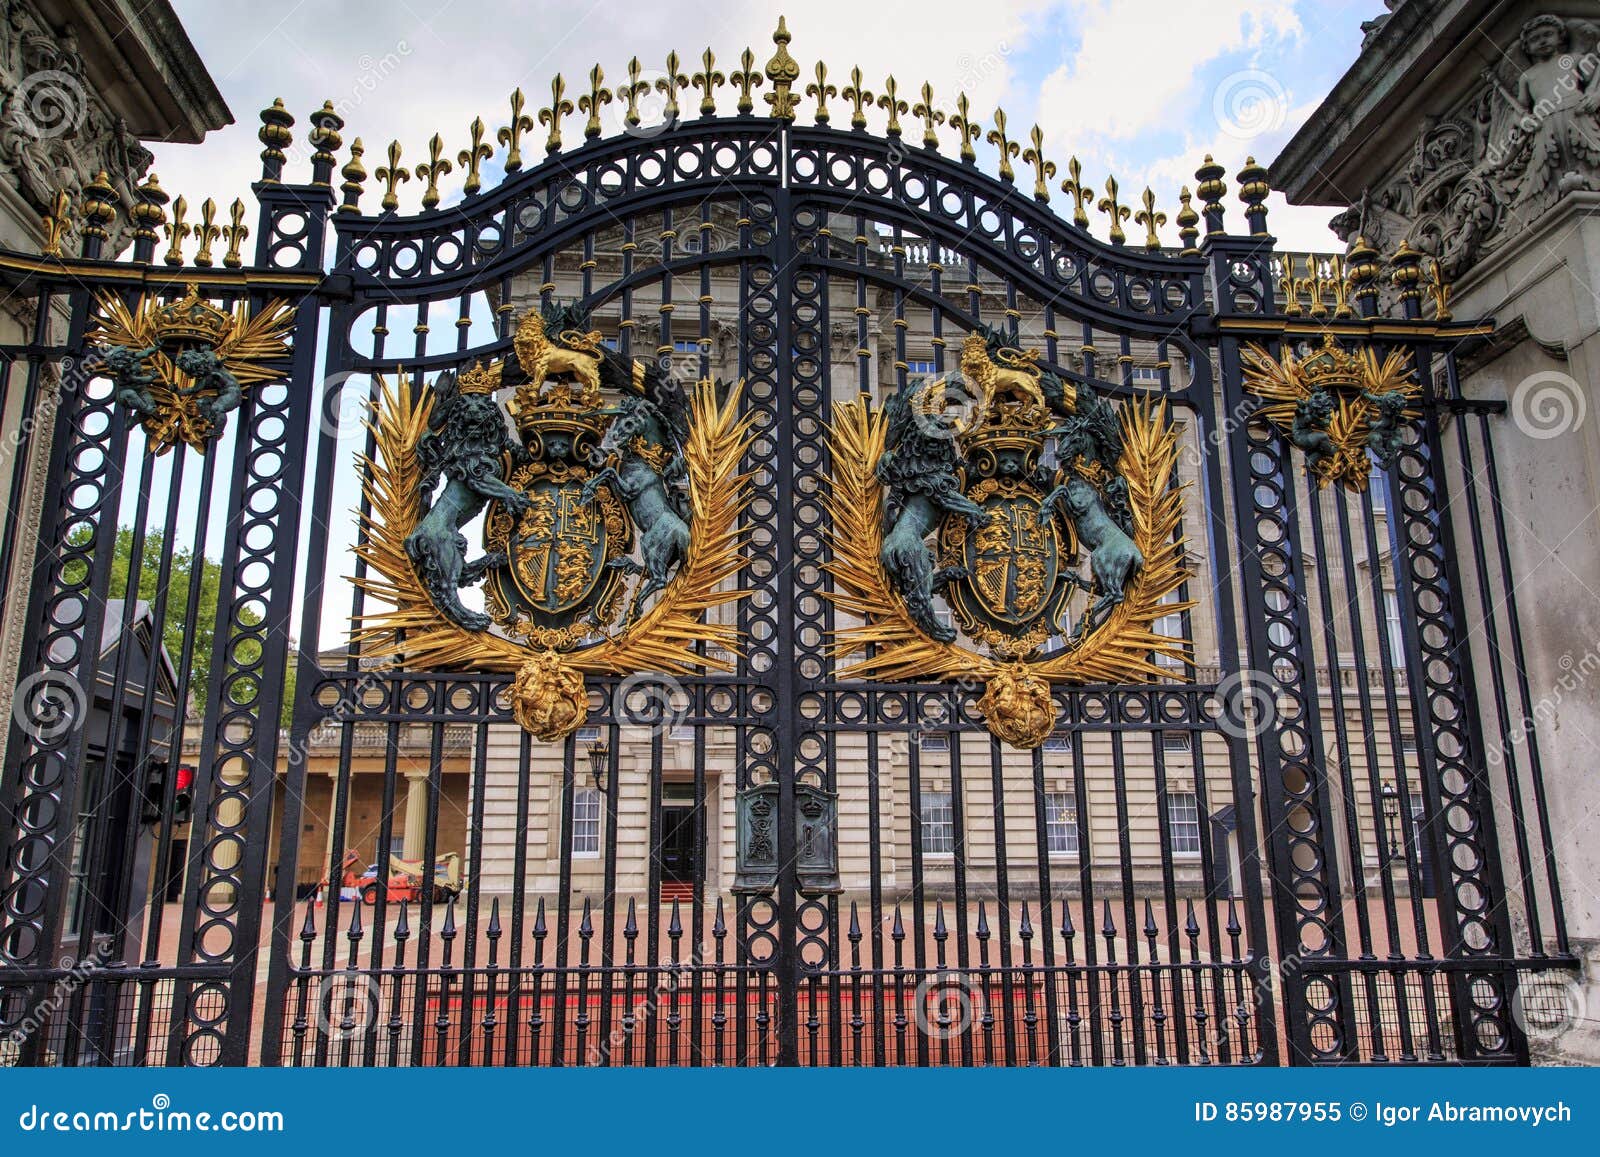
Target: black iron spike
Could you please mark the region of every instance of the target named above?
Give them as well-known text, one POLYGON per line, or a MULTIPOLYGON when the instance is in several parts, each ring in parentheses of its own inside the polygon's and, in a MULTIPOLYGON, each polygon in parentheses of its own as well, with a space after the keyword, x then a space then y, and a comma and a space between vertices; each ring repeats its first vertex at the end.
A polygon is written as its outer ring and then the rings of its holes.
POLYGON ((903 923, 901 909, 898 903, 895 907, 891 932, 892 939, 899 941, 903 940, 906 934, 903 923))
POLYGON ((307 900, 304 923, 300 935, 301 940, 309 942, 316 938, 315 909, 315 899, 307 900))
POLYGON ((671 914, 668 927, 668 935, 675 940, 681 936, 683 931, 680 920, 680 901, 675 898, 672 903, 671 914))
POLYGON ((850 920, 847 935, 852 942, 859 942, 863 936, 859 922, 857 902, 852 899, 850 909, 850 920))
POLYGON ((636 919, 636 900, 630 896, 624 928, 624 934, 627 939, 632 940, 638 936, 639 931, 636 919))
POLYGON ((991 935, 987 919, 985 902, 980 899, 978 907, 976 936, 981 941, 987 941, 991 935))
POLYGON ((1145 936, 1153 941, 1158 934, 1158 930, 1153 916, 1153 912, 1150 899, 1146 898, 1144 904, 1144 911, 1145 917, 1144 928, 1145 936))
POLYGON ((362 902, 356 901, 350 905, 351 909, 351 918, 347 930, 347 936, 353 943, 362 939, 364 935, 361 910, 363 906, 362 902))
POLYGON ((500 917, 500 901, 498 896, 492 900, 491 913, 487 928, 487 937, 492 941, 497 941, 500 937, 502 931, 500 917))
POLYGON ((538 941, 542 941, 546 936, 548 931, 546 921, 545 902, 544 898, 540 897, 537 904, 535 917, 532 928, 532 935, 538 941))
POLYGON ((408 909, 409 905, 407 901, 402 901, 399 915, 395 927, 393 936, 396 943, 403 943, 409 939, 410 933, 408 918, 408 909))
POLYGON ((1019 937, 1025 941, 1031 940, 1033 936, 1033 928, 1031 922, 1028 903, 1024 901, 1022 905, 1019 926, 1019 937))
POLYGON ((592 918, 590 898, 585 897, 579 929, 579 935, 585 939, 591 938, 594 932, 592 918))
POLYGON ((1109 899, 1103 900, 1103 920, 1102 933, 1108 940, 1114 938, 1116 934, 1116 928, 1109 899))
POLYGON ((441 932, 441 938, 448 942, 454 939, 457 934, 456 917, 455 919, 456 900, 452 898, 447 907, 446 915, 441 932))
POLYGON ((1186 935, 1191 939, 1198 938, 1200 931, 1194 908, 1192 897, 1187 901, 1186 922, 1185 927, 1186 935))
POLYGON ((723 899, 719 896, 716 903, 715 916, 712 931, 713 936, 719 940, 725 937, 727 932, 724 916, 723 899))
POLYGON ((945 923, 942 900, 936 902, 936 916, 934 930, 935 939, 941 941, 947 938, 948 934, 945 923))
POLYGON ((1226 931, 1230 937, 1236 937, 1241 933, 1242 929, 1238 921, 1234 897, 1230 897, 1228 905, 1228 917, 1226 931))
POLYGON ((1076 934, 1072 919, 1069 901, 1063 900, 1061 904, 1061 934, 1070 944, 1076 934))

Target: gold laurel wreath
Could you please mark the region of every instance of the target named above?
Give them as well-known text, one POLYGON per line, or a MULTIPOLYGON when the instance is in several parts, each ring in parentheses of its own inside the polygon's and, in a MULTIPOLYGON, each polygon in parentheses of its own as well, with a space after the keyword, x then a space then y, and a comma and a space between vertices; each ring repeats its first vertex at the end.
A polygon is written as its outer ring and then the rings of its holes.
MULTIPOLYGON (((692 649, 699 642, 736 652, 737 626, 706 621, 708 611, 744 597, 746 590, 723 587, 743 566, 740 518, 748 503, 747 476, 737 471, 752 439, 750 419, 739 417, 740 385, 734 386, 719 406, 714 383, 701 380, 693 390, 689 436, 684 451, 688 474, 692 535, 684 563, 656 601, 632 625, 594 645, 562 654, 561 662, 575 671, 597 674, 628 674, 642 670, 682 676, 700 670, 727 671, 732 664, 692 649)), ((381 663, 415 669, 470 669, 501 672, 518 671, 535 652, 529 647, 489 631, 471 632, 445 619, 432 604, 403 546, 420 515, 420 467, 416 452, 436 399, 431 388, 414 393, 407 378, 393 387, 380 380, 380 396, 368 425, 375 437, 375 457, 357 456, 370 515, 362 515, 356 555, 368 566, 368 574, 350 580, 381 607, 359 616, 352 624, 352 641, 381 663)))
MULTIPOLYGON (((1016 664, 954 644, 941 643, 922 634, 891 587, 882 563, 884 489, 873 471, 885 448, 886 414, 861 398, 838 404, 828 435, 833 464, 831 493, 824 498, 831 522, 832 560, 825 566, 836 582, 830 597, 836 608, 864 621, 836 630, 833 651, 837 660, 861 657, 840 673, 846 677, 939 680, 962 674, 989 681, 1016 664)), ((1172 678, 1172 670, 1157 665, 1157 656, 1188 662, 1188 641, 1153 632, 1154 619, 1196 606, 1194 601, 1161 602, 1185 582, 1182 489, 1171 484, 1179 450, 1164 405, 1144 400, 1121 407, 1124 448, 1117 467, 1128 482, 1134 522, 1133 540, 1146 560, 1121 602, 1079 645, 1047 659, 1025 664, 1028 673, 1054 683, 1140 682, 1172 678)))
MULTIPOLYGON (((1276 359, 1261 345, 1252 343, 1242 350, 1245 389, 1264 400, 1259 413, 1285 435, 1293 428, 1298 404, 1310 396, 1318 382, 1291 353, 1276 359)), ((1372 466, 1365 447, 1376 407, 1358 394, 1334 392, 1335 407, 1326 430, 1337 451, 1319 463, 1315 472, 1319 487, 1339 480, 1358 492, 1367 489, 1372 466)), ((1373 349, 1364 348, 1345 355, 1344 360, 1361 374, 1361 389, 1373 393, 1401 391, 1411 400, 1420 396, 1420 385, 1413 379, 1409 352, 1391 351, 1380 365, 1373 349)), ((1415 420, 1422 411, 1409 407, 1402 412, 1405 420, 1415 420)))

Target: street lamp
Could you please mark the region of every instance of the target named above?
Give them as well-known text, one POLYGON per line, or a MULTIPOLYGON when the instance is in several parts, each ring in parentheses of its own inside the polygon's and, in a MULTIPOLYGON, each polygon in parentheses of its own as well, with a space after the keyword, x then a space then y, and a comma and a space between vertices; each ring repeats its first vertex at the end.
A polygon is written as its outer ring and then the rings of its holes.
POLYGON ((596 789, 602 792, 606 790, 606 777, 609 767, 610 750, 604 742, 596 741, 587 749, 591 768, 591 773, 596 789))
POLYGON ((1394 782, 1385 780, 1382 784, 1380 790, 1385 831, 1388 847, 1388 854, 1392 859, 1398 852, 1395 834, 1399 813, 1398 790, 1394 782))

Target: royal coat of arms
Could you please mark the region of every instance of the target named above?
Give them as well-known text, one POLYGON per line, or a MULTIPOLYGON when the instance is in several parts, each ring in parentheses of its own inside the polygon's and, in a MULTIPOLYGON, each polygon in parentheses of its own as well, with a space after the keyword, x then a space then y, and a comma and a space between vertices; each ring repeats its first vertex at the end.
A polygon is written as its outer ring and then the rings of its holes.
POLYGON ((654 671, 670 676, 727 666, 694 647, 699 641, 732 651, 734 627, 705 621, 709 610, 743 595, 723 588, 741 567, 739 518, 747 500, 738 465, 749 444, 749 424, 739 416, 739 389, 701 380, 688 392, 652 365, 615 354, 574 307, 525 313, 514 334, 515 357, 441 374, 418 393, 406 381, 384 389, 375 413, 376 456, 365 464, 366 494, 374 513, 357 549, 369 572, 354 581, 381 605, 361 616, 354 629, 364 653, 413 669, 470 669, 515 671, 510 693, 514 717, 541 740, 563 739, 583 723, 589 709, 583 675, 654 671), (481 517, 483 550, 472 557, 464 528, 481 517), (484 611, 463 603, 461 588, 482 582, 484 611))
POLYGON ((986 687, 978 704, 993 734, 1020 748, 1038 747, 1055 726, 1050 684, 1149 680, 1172 675, 1158 660, 1186 658, 1188 641, 1153 631, 1153 621, 1193 605, 1177 599, 1185 578, 1181 494, 1173 479, 1178 448, 1163 405, 1143 401, 1115 405, 1084 386, 1074 387, 995 331, 979 328, 963 344, 959 373, 911 382, 878 409, 862 398, 839 405, 831 431, 834 602, 861 623, 841 629, 836 650, 849 676, 891 679, 980 679, 986 687))

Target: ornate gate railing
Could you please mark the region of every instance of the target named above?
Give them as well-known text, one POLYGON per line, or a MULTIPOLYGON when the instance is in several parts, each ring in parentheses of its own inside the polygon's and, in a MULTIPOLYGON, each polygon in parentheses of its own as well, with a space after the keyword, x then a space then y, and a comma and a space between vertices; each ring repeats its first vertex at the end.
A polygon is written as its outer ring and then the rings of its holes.
POLYGON ((38 303, 35 340, 3 352, 30 415, 18 452, 51 454, 42 523, 7 522, 4 577, 31 602, 0 795, 0 1028, 25 1064, 1087 1064, 1527 1061, 1523 1008, 1539 972, 1568 962, 1493 465, 1494 402, 1463 397, 1456 364, 1491 327, 1453 320, 1421 254, 1275 255, 1260 165, 1238 173, 1245 231, 1224 229, 1225 169, 1207 158, 1166 242, 1152 193, 1138 215, 1067 167, 1071 221, 1050 210, 1054 169, 1037 128, 1025 153, 994 115, 998 180, 978 169, 970 107, 818 80, 804 91, 782 27, 772 61, 731 73, 738 114, 718 114, 716 61, 608 90, 598 67, 575 109, 556 80, 542 164, 521 165, 530 120, 518 92, 497 155, 480 120, 454 158, 437 135, 411 170, 391 145, 371 215, 359 141, 336 175, 343 122, 331 105, 311 115, 309 184, 290 184, 293 117, 268 108, 251 265, 242 222, 192 225, 151 178, 127 208, 96 187, 53 216, 45 255, 0 254, 0 275, 38 303), (133 233, 129 261, 103 252, 119 211, 133 233), (485 597, 453 598, 464 563, 485 597), (1031 198, 1014 186, 1019 155, 1036 175, 1031 198), (399 188, 414 179, 422 210, 401 213, 399 188), (458 528, 498 555, 464 558, 458 528), (640 100, 658 90, 666 106, 652 128, 640 100))

